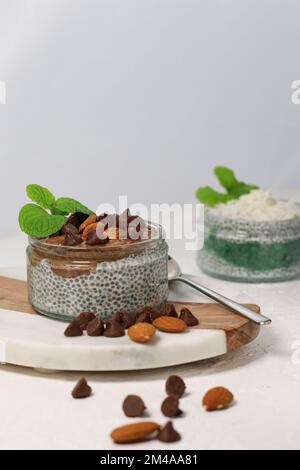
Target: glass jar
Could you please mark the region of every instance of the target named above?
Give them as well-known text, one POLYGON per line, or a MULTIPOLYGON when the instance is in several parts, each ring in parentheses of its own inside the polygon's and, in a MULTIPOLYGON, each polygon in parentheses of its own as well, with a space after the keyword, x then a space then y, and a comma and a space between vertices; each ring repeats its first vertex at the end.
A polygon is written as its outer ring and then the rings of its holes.
POLYGON ((283 281, 300 276, 300 216, 292 219, 279 221, 250 221, 242 219, 238 220, 222 217, 213 209, 205 208, 204 246, 199 253, 199 264, 204 272, 215 277, 228 280, 251 282, 262 282, 283 281))
POLYGON ((164 239, 164 235, 161 227, 155 224, 149 224, 152 232, 152 238, 129 242, 116 240, 105 245, 73 247, 49 244, 43 240, 30 238, 27 250, 27 273, 29 301, 38 312, 57 319, 70 320, 83 311, 88 311, 100 314, 104 320, 109 320, 116 311, 125 309, 132 313, 146 305, 158 308, 167 301, 168 293, 168 271, 167 267, 168 253, 168 247, 164 239))

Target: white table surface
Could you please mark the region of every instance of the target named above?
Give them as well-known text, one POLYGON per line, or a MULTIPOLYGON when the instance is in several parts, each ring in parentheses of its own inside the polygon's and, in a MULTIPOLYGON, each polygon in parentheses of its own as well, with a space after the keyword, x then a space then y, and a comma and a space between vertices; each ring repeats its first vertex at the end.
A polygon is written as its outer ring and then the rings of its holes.
MULTIPOLYGON (((195 253, 184 251, 183 241, 172 241, 170 245, 170 251, 180 263, 184 271, 198 276, 204 284, 238 301, 255 302, 261 305, 263 311, 273 319, 272 325, 264 328, 257 340, 250 345, 230 354, 214 359, 170 368, 138 372, 90 373, 85 374, 94 392, 93 396, 83 400, 75 400, 69 395, 75 383, 83 374, 77 373, 42 373, 29 369, 8 365, 0 365, 0 421, 0 449, 117 449, 122 450, 122 446, 114 445, 109 436, 113 428, 131 421, 122 414, 121 405, 123 398, 132 393, 140 395, 147 405, 150 419, 163 423, 167 420, 160 412, 160 404, 165 395, 164 382, 169 374, 180 374, 186 381, 188 394, 181 400, 181 407, 185 415, 174 420, 175 427, 182 435, 182 441, 169 445, 154 441, 124 447, 124 449, 253 449, 300 449, 300 353, 298 353, 298 364, 291 360, 296 340, 300 350, 300 281, 272 284, 236 284, 213 279, 202 274, 195 262, 195 253), (213 413, 204 412, 201 405, 202 395, 210 388, 218 385, 228 387, 236 396, 236 405, 227 410, 213 413)), ((0 250, 1 266, 8 267, 5 273, 9 274, 9 267, 24 264, 25 238, 19 235, 1 239, 0 250)), ((180 286, 177 290, 177 295, 187 300, 200 299, 199 294, 180 286)))

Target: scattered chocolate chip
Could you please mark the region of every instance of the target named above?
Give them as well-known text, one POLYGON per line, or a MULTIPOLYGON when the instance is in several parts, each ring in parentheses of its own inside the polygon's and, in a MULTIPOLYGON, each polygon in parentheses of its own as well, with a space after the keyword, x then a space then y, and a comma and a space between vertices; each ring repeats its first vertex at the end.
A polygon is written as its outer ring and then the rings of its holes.
POLYGON ((174 304, 167 303, 169 304, 165 304, 160 310, 160 311, 162 314, 163 315, 174 317, 177 317, 177 313, 174 304))
POLYGON ((182 308, 180 312, 180 316, 179 318, 185 322, 187 326, 191 327, 199 324, 199 321, 192 313, 188 308, 182 308))
POLYGON ((155 311, 151 308, 152 307, 146 306, 137 312, 135 320, 135 323, 141 323, 139 322, 147 323, 151 323, 150 314, 155 311))
POLYGON ((180 434, 175 430, 171 421, 168 421, 164 427, 158 432, 157 439, 163 442, 170 443, 175 442, 180 440, 181 438, 180 434))
POLYGON ((125 329, 127 329, 135 323, 135 319, 133 315, 130 315, 128 311, 124 310, 122 310, 117 312, 113 315, 112 320, 118 321, 125 329))
POLYGON ((165 387, 167 395, 174 395, 178 397, 182 397, 185 391, 186 387, 185 383, 181 377, 174 375, 170 375, 172 376, 169 376, 166 382, 165 387))
POLYGON ((63 244, 65 246, 74 246, 79 245, 82 241, 82 239, 80 235, 76 233, 72 233, 71 231, 67 231, 65 234, 65 238, 63 244))
POLYGON ((150 319, 151 323, 156 319, 164 315, 159 311, 152 311, 150 314, 150 319))
POLYGON ((125 335, 125 330, 122 324, 119 322, 115 320, 110 320, 106 325, 103 335, 107 337, 120 337, 125 335))
POLYGON ((77 228, 79 228, 82 223, 88 218, 88 215, 81 212, 77 212, 72 214, 71 214, 68 219, 68 223, 73 225, 77 228))
POLYGON ((146 408, 144 403, 142 399, 139 396, 135 395, 129 395, 124 399, 122 407, 124 412, 124 414, 128 417, 135 417, 142 416, 146 408))
POLYGON ((76 318, 77 322, 78 321, 82 331, 86 330, 87 326, 88 323, 96 316, 94 313, 88 312, 81 312, 76 318))
POLYGON ((101 245, 106 244, 109 240, 109 238, 108 237, 100 238, 98 235, 96 230, 90 230, 88 233, 86 241, 86 244, 89 245, 93 246, 96 245, 101 245))
POLYGON ((179 408, 179 400, 177 396, 173 395, 169 395, 169 396, 165 398, 161 406, 161 410, 163 414, 167 417, 174 417, 178 416, 183 413, 182 412, 179 408))
POLYGON ((100 317, 98 316, 97 316, 94 318, 88 323, 87 328, 87 332, 88 336, 100 336, 103 334, 104 330, 104 323, 100 317))
POLYGON ((79 323, 77 319, 75 317, 66 328, 64 332, 64 335, 68 337, 72 337, 81 336, 83 333, 79 323))
POLYGON ((85 378, 81 378, 77 383, 72 391, 72 394, 73 398, 85 398, 91 395, 92 391, 92 389, 88 384, 85 378))

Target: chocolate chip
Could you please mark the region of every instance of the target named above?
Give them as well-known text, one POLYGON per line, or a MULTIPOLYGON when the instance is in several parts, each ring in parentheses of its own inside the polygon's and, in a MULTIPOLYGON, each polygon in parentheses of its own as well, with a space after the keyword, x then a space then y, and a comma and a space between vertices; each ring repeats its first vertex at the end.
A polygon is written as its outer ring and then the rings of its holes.
POLYGON ((135 323, 151 323, 150 315, 153 310, 151 307, 147 306, 145 307, 144 307, 137 312, 135 320, 135 323))
POLYGON ((75 317, 66 328, 64 332, 64 335, 68 337, 72 337, 81 336, 83 333, 79 323, 77 319, 75 317))
POLYGON ((92 391, 91 387, 88 384, 85 378, 81 378, 77 383, 74 388, 72 392, 73 399, 74 398, 85 398, 91 395, 92 391))
POLYGON ((160 310, 160 312, 164 315, 173 317, 177 317, 177 313, 174 304, 173 304, 167 303, 169 304, 165 304, 160 310))
POLYGON ((91 320, 95 318, 96 315, 94 313, 88 312, 81 312, 76 318, 76 319, 79 323, 82 330, 86 330, 87 326, 87 325, 91 320))
POLYGON ((81 212, 78 212, 71 214, 68 219, 68 223, 72 224, 73 225, 77 228, 88 218, 88 215, 81 212))
POLYGON ((127 417, 135 417, 142 416, 146 408, 144 403, 142 399, 139 396, 135 395, 128 395, 123 402, 123 406, 122 406, 124 413, 127 417))
POLYGON ((182 308, 180 312, 180 316, 179 318, 185 322, 187 326, 191 327, 199 324, 199 321, 192 313, 188 308, 182 308))
POLYGON ((65 234, 65 238, 63 244, 65 246, 74 246, 79 245, 82 241, 82 239, 80 235, 76 233, 71 233, 73 232, 69 231, 65 234))
POLYGON ((62 233, 66 235, 68 233, 78 235, 78 228, 74 225, 68 222, 62 227, 62 233))
POLYGON ((182 412, 179 408, 179 400, 177 396, 173 395, 169 395, 169 396, 165 398, 161 406, 161 410, 163 414, 167 417, 174 417, 178 416, 183 413, 182 412))
POLYGON ((98 316, 97 316, 94 318, 88 323, 87 328, 87 332, 88 336, 100 336, 103 334, 104 330, 104 323, 100 317, 98 316))
POLYGON ((125 330, 122 324, 119 322, 115 320, 110 320, 106 325, 103 335, 107 337, 120 337, 125 335, 125 330))
POLYGON ((157 311, 152 311, 150 314, 150 319, 151 323, 156 319, 164 315, 161 312, 157 311))
POLYGON ((163 442, 170 443, 175 442, 180 440, 181 438, 180 434, 175 430, 171 421, 168 421, 164 427, 158 432, 157 439, 163 442))
POLYGON ((182 397, 185 391, 186 386, 182 378, 178 376, 174 375, 170 376, 169 376, 166 382, 165 386, 167 395, 174 395, 178 397, 182 397))
POLYGON ((106 244, 109 240, 109 238, 108 237, 100 238, 98 235, 96 230, 92 230, 88 233, 86 241, 87 246, 88 245, 94 246, 95 245, 101 245, 106 244))
POLYGON ((133 315, 130 315, 126 310, 122 310, 117 312, 113 315, 112 320, 118 321, 125 329, 127 329, 135 323, 135 319, 133 315))

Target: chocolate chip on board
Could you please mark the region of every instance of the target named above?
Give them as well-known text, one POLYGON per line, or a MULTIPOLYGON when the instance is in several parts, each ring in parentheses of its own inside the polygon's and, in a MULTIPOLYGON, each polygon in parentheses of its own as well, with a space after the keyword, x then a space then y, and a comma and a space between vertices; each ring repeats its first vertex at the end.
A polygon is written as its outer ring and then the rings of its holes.
POLYGON ((144 403, 142 399, 139 396, 135 395, 129 395, 124 399, 122 407, 124 412, 124 414, 128 417, 139 417, 143 415, 146 408, 144 403))
POLYGON ((72 337, 81 336, 83 333, 79 323, 77 319, 75 317, 66 328, 64 332, 64 335, 68 337, 72 337))
POLYGON ((169 376, 166 382, 165 387, 167 395, 174 395, 178 397, 182 397, 185 391, 186 387, 185 383, 181 377, 174 375, 170 375, 172 376, 169 376))
POLYGON ((106 244, 109 240, 109 238, 107 237, 99 237, 96 230, 90 230, 88 233, 86 241, 86 244, 91 246, 102 245, 106 244))
POLYGON ((97 316, 94 318, 88 323, 87 328, 87 335, 90 336, 100 336, 103 334, 104 330, 104 323, 100 317, 101 316, 97 316))
POLYGON ((110 320, 106 325, 106 327, 103 334, 106 337, 120 337, 125 335, 125 330, 122 324, 115 320, 110 320))
POLYGON ((157 439, 163 442, 170 443, 175 442, 180 440, 181 438, 180 434, 175 430, 171 421, 168 421, 164 427, 158 432, 157 439))
POLYGON ((151 319, 150 316, 153 311, 154 313, 154 311, 151 307, 147 306, 145 306, 137 312, 135 320, 135 323, 141 323, 139 322, 146 323, 151 323, 151 319))
POLYGON ((85 398, 91 395, 92 391, 92 389, 88 384, 85 378, 81 378, 77 383, 72 391, 72 394, 73 398, 85 398))
POLYGON ((176 317, 178 316, 174 305, 175 304, 167 303, 160 309, 160 311, 162 314, 163 315, 174 317, 176 317))
POLYGON ((96 314, 91 312, 81 312, 76 318, 76 319, 79 323, 81 328, 83 331, 86 330, 88 323, 95 318, 96 314))
POLYGON ((128 311, 124 310, 120 310, 113 315, 112 320, 119 321, 117 322, 121 323, 124 328, 127 329, 135 323, 135 320, 134 315, 130 315, 128 311))
POLYGON ((170 396, 166 397, 162 403, 161 408, 162 413, 167 417, 174 417, 178 416, 182 414, 182 412, 179 408, 179 399, 177 396, 173 395, 168 395, 170 396))
POLYGON ((179 318, 185 322, 187 326, 191 327, 199 324, 199 320, 195 317, 189 309, 185 307, 181 309, 179 318))

